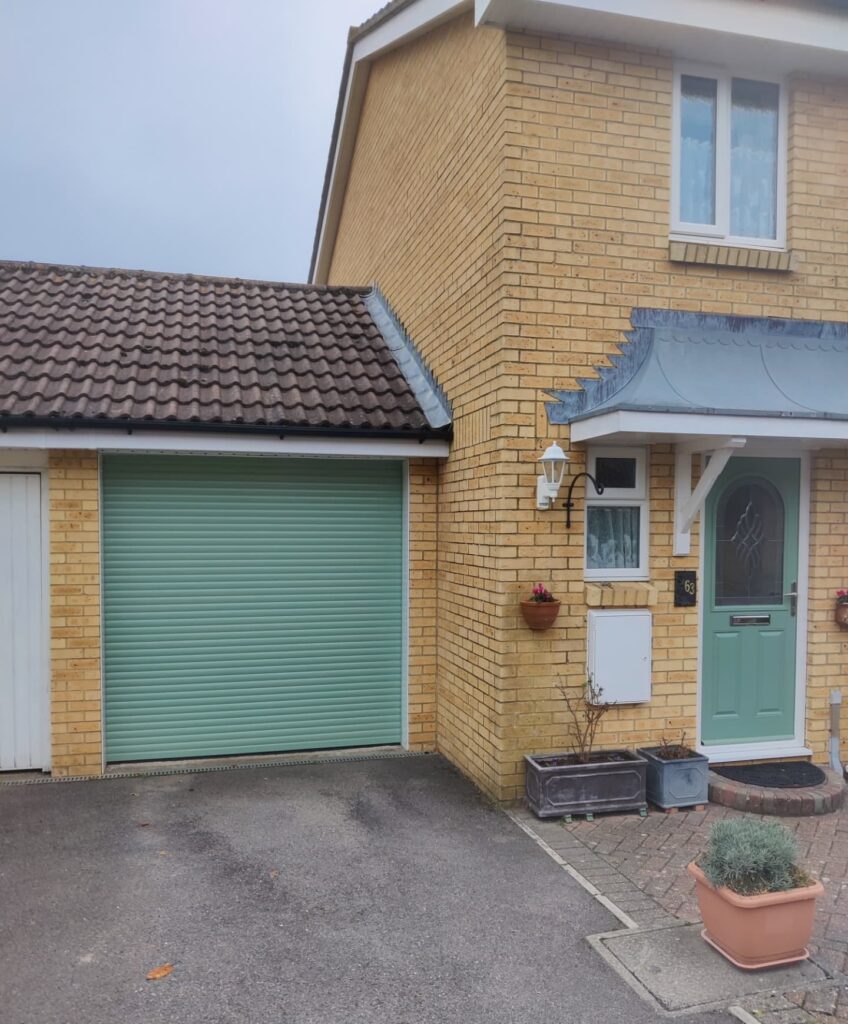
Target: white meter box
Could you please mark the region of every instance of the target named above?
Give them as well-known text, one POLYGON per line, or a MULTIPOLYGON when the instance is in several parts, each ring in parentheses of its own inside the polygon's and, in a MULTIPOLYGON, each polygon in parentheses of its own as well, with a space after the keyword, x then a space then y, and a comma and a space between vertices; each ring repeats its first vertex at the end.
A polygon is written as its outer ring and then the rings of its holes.
POLYGON ((602 701, 612 703, 636 703, 649 701, 651 697, 652 649, 652 613, 644 609, 589 610, 588 617, 588 673, 596 686, 602 688, 602 701))

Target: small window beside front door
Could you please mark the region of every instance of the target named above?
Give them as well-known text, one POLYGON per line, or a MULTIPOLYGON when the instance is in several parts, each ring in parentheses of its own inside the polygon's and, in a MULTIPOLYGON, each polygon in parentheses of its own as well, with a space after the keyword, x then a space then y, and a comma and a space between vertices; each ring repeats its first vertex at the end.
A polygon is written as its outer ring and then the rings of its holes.
POLYGON ((762 605, 783 604, 784 538, 784 502, 775 487, 765 479, 749 478, 740 480, 726 490, 719 503, 716 518, 715 562, 715 602, 717 606, 762 605))
POLYGON ((647 454, 644 448, 597 448, 588 452, 588 471, 603 489, 603 495, 597 494, 591 482, 587 482, 586 503, 586 547, 585 578, 591 580, 643 580, 648 578, 648 519, 647 454))

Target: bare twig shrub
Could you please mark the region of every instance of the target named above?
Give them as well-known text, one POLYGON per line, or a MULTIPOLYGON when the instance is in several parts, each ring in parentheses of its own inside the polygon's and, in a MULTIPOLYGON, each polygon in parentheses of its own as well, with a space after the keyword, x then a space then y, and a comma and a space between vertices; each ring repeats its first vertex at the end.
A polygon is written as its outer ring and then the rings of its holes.
POLYGON ((692 752, 686 743, 686 731, 685 727, 681 732, 679 739, 668 740, 665 735, 661 735, 656 755, 664 761, 677 760, 684 759, 692 756, 692 752))
POLYGON ((569 731, 572 738, 572 748, 580 763, 589 763, 594 747, 596 734, 601 721, 611 708, 611 704, 603 701, 603 688, 596 686, 591 676, 587 680, 586 689, 579 692, 570 691, 561 681, 558 687, 568 710, 569 718, 569 731))

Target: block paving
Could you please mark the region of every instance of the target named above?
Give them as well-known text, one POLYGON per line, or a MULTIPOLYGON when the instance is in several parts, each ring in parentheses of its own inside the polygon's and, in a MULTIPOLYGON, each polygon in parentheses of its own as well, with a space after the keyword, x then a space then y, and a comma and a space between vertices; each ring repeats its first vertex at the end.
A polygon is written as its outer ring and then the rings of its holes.
MULTIPOLYGON (((643 928, 699 921, 694 885, 684 867, 704 849, 711 825, 725 818, 742 816, 738 810, 712 804, 702 811, 683 811, 672 815, 652 810, 645 820, 636 815, 603 815, 590 822, 581 819, 567 825, 558 820, 539 821, 526 809, 517 813, 556 853, 643 928)), ((833 984, 806 991, 790 991, 745 1004, 745 1009, 764 1024, 840 1024, 848 1021, 848 806, 833 814, 815 817, 784 817, 779 820, 795 832, 803 865, 823 882, 826 891, 818 906, 812 953, 816 962, 833 976, 833 984)))

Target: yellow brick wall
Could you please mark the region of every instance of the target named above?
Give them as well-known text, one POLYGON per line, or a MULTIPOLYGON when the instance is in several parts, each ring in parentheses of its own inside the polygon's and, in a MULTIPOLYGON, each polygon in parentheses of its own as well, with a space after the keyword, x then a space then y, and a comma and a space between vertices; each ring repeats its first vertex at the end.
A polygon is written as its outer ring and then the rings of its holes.
MULTIPOLYGON (((507 186, 509 253, 525 299, 512 341, 514 360, 528 367, 524 403, 535 410, 536 429, 523 446, 529 463, 549 436, 538 389, 551 385, 573 387, 575 379, 615 351, 635 305, 740 315, 848 320, 848 299, 836 282, 848 269, 848 219, 842 174, 848 138, 848 84, 797 79, 790 86, 789 246, 795 253, 796 272, 788 274, 671 263, 668 259, 672 62, 667 56, 570 40, 512 35, 508 37, 509 110, 505 152, 513 175, 507 186)), ((698 612, 672 607, 673 570, 698 567, 698 535, 693 531, 691 557, 672 558, 673 458, 669 448, 656 445, 651 452, 651 578, 660 590, 654 613, 653 701, 641 707, 616 709, 605 722, 601 742, 631 745, 684 729, 695 740, 698 612)), ((819 760, 825 756, 827 691, 848 666, 845 645, 832 621, 832 578, 848 578, 848 545, 830 544, 827 551, 828 579, 813 564, 807 739, 819 760)), ((578 607, 562 644, 570 682, 583 682, 585 609, 578 607)), ((582 576, 582 522, 558 567, 568 587, 582 576)), ((822 546, 821 503, 814 503, 813 547, 822 546)), ((519 792, 521 747, 514 751, 513 792, 519 792)), ((815 460, 814 495, 822 494, 822 459, 815 460)), ((546 542, 551 528, 537 517, 535 535, 546 542)), ((519 476, 525 495, 532 489, 532 472, 519 476)), ((548 728, 555 733, 560 715, 552 708, 548 728)), ((837 472, 836 491, 846 499, 845 483, 837 472)), ((533 558, 537 574, 543 571, 545 558, 533 558)), ((514 584, 519 587, 524 566, 519 563, 514 584)), ((521 435, 525 420, 516 417, 515 430, 521 435)))
MULTIPOLYGON (((331 281, 380 282, 454 403, 457 437, 451 458, 441 472, 439 504, 439 747, 496 798, 511 799, 522 790, 522 754, 562 745, 565 716, 554 685, 557 678, 580 686, 585 672, 586 617, 582 505, 569 535, 560 514, 534 510, 535 460, 554 435, 568 448, 568 431, 547 426, 543 388, 569 387, 616 351, 636 305, 742 315, 848 320, 848 215, 844 179, 848 134, 848 83, 797 77, 790 84, 789 244, 796 257, 792 274, 672 263, 668 257, 672 63, 668 55, 563 38, 498 33, 461 18, 380 59, 372 68, 330 276, 331 281), (519 618, 518 599, 536 579, 549 583, 565 603, 556 627, 547 633, 531 634, 519 618)), ((651 453, 651 580, 656 586, 653 701, 643 707, 618 709, 607 719, 602 742, 633 744, 684 728, 694 737, 697 664, 697 611, 672 608, 673 570, 698 567, 696 527, 690 558, 671 557, 673 454, 668 446, 655 446, 651 453)), ((808 739, 820 760, 824 754, 826 693, 848 670, 845 636, 832 623, 832 589, 848 580, 848 544, 833 535, 833 524, 848 512, 844 456, 817 456, 814 467, 808 739)), ((575 448, 569 472, 579 472, 583 455, 575 448)))
MULTIPOLYGON (((51 703, 52 773, 58 776, 98 774, 102 766, 100 534, 98 458, 94 452, 54 452, 49 458, 51 703)), ((436 715, 436 563, 438 463, 429 459, 412 459, 409 466, 409 582, 410 586, 408 698, 409 744, 412 749, 427 750, 435 747, 436 715)))
POLYGON ((410 750, 433 750, 436 744, 436 677, 437 642, 436 627, 437 605, 438 464, 435 460, 414 459, 409 462, 409 529, 408 722, 408 739, 410 750))
POLYGON ((98 774, 102 766, 100 626, 100 555, 98 458, 93 452, 51 452, 48 469, 49 484, 51 704, 52 774, 58 776, 98 774))
POLYGON ((848 631, 840 629, 834 622, 834 600, 837 589, 848 589, 848 544, 845 537, 845 528, 848 521, 848 452, 843 450, 817 454, 813 460, 812 473, 808 652, 807 743, 812 746, 817 760, 824 761, 829 735, 829 695, 832 690, 841 688, 843 695, 841 731, 843 763, 848 757, 848 631))
POLYGON ((499 792, 499 738, 496 734, 502 692, 499 679, 507 652, 502 634, 505 598, 498 562, 511 554, 499 535, 514 532, 513 519, 502 512, 512 499, 498 488, 498 466, 510 442, 498 419, 497 394, 502 385, 501 207, 504 197, 500 134, 504 123, 505 39, 501 32, 472 29, 470 17, 447 25, 374 65, 368 85, 360 145, 355 154, 330 281, 367 284, 377 279, 400 311, 411 336, 422 341, 432 371, 449 385, 459 443, 448 466, 439 471, 438 684, 438 747, 490 792, 499 792))

